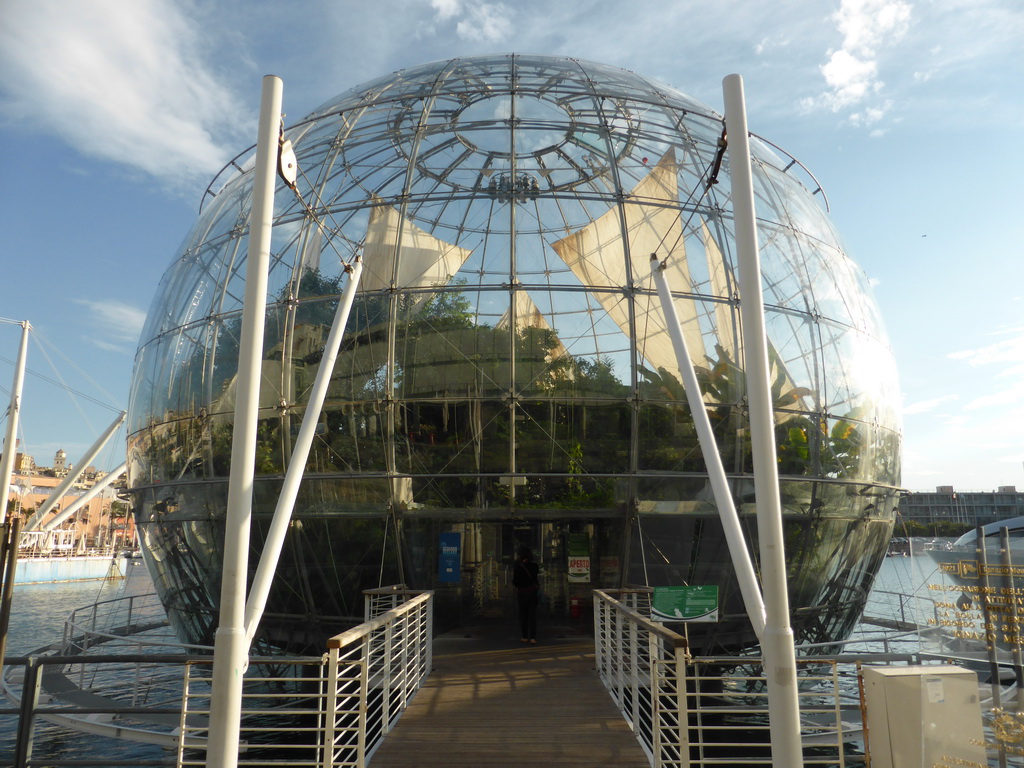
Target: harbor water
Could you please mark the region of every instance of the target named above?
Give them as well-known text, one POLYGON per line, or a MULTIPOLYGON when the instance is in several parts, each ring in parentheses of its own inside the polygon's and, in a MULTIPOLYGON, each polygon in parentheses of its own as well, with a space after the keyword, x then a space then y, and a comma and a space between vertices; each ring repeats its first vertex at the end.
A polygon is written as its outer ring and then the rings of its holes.
MULTIPOLYGON (((103 600, 152 592, 152 584, 141 562, 133 561, 127 568, 127 578, 117 582, 89 582, 19 586, 15 588, 14 607, 8 641, 7 657, 26 656, 50 644, 61 642, 65 618, 74 610, 103 600)), ((173 754, 160 747, 80 733, 39 721, 36 732, 33 760, 72 761, 88 761, 95 766, 154 765, 173 758, 173 754)), ((888 557, 883 564, 868 603, 866 615, 891 618, 903 616, 906 621, 926 625, 930 610, 928 585, 942 581, 933 563, 925 554, 912 557, 888 557), (908 600, 897 595, 918 595, 919 599, 908 600)), ((10 765, 14 753, 17 717, 0 715, 0 768, 10 765)), ((864 650, 882 650, 872 639, 886 632, 876 625, 861 623, 855 636, 865 638, 864 650)), ((908 652, 919 650, 919 640, 912 632, 888 650, 908 652)))
MULTIPOLYGON (((59 644, 63 638, 64 621, 74 610, 105 600, 126 596, 147 594, 153 591, 153 585, 141 560, 133 560, 125 564, 126 578, 115 581, 89 581, 48 584, 16 585, 14 589, 13 608, 7 643, 7 658, 28 656, 51 644, 59 644)), ((174 755, 159 747, 80 733, 39 720, 36 725, 33 755, 33 761, 51 760, 58 764, 62 761, 97 761, 96 766, 144 765, 149 761, 164 760, 174 755)), ((15 748, 17 716, 0 715, 0 768, 12 765, 15 748)))

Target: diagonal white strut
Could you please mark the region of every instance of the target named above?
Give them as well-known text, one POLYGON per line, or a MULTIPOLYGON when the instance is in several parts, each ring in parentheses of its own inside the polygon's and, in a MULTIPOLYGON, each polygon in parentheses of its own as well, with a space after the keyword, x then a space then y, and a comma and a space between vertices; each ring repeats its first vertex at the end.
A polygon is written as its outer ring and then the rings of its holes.
POLYGON ((696 431, 737 577, 745 608, 757 637, 761 641, 766 619, 765 606, 727 479, 690 355, 664 272, 666 264, 657 260, 657 254, 651 254, 653 272, 668 332, 671 338, 687 399, 694 421, 696 431))
POLYGON ((85 493, 53 518, 39 527, 41 531, 48 532, 54 529, 62 522, 70 517, 118 479, 125 471, 127 467, 126 461, 98 481, 85 493))
POLYGON ((349 275, 347 284, 341 296, 293 450, 272 521, 263 546, 263 551, 245 607, 245 633, 247 645, 251 643, 264 611, 286 534, 291 520, 295 502, 304 473, 315 432, 334 370, 335 364, 363 269, 362 259, 357 257, 352 266, 345 268, 349 275))
POLYGON ((57 504, 83 473, 125 420, 126 412, 121 412, 106 430, 86 452, 76 466, 77 468, 68 475, 49 495, 26 525, 24 530, 30 531, 38 527, 45 517, 57 504))

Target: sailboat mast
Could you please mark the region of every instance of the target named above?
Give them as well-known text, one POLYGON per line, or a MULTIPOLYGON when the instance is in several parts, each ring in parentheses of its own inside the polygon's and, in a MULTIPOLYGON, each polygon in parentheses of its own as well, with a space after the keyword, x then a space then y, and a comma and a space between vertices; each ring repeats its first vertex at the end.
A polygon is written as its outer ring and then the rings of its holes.
POLYGON ((25 369, 25 364, 29 331, 31 327, 29 321, 22 321, 22 333, 18 356, 16 362, 9 409, 7 425, 0 468, 0 487, 3 491, 0 495, 0 526, 6 522, 10 484, 17 452, 16 437, 21 405, 21 400, 25 369))

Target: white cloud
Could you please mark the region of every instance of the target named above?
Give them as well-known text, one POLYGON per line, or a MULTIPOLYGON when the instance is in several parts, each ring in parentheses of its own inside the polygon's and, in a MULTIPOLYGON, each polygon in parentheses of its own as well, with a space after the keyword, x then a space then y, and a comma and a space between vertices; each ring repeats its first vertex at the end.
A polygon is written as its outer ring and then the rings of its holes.
POLYGON ((126 351, 128 342, 132 345, 138 342, 147 314, 145 310, 114 300, 98 300, 78 299, 74 301, 88 308, 90 314, 89 325, 95 328, 100 336, 92 336, 90 340, 101 348, 114 351, 126 351))
POLYGON ((832 91, 828 96, 828 102, 834 111, 861 101, 869 92, 880 87, 875 81, 877 77, 877 64, 873 61, 862 60, 844 49, 832 52, 828 62, 822 66, 821 71, 832 91))
MULTIPOLYGON (((911 12, 911 4, 898 0, 842 0, 841 8, 832 16, 843 39, 840 47, 829 52, 827 61, 819 68, 829 89, 816 98, 802 100, 804 109, 825 108, 837 112, 861 103, 882 91, 884 84, 880 77, 878 58, 880 49, 896 44, 904 37, 909 27, 911 12)), ((854 124, 869 125, 882 117, 888 108, 871 107, 855 115, 854 124)))
POLYGON ((1018 384, 1007 389, 987 394, 973 399, 963 407, 967 410, 977 410, 991 408, 1004 409, 1009 405, 1024 401, 1024 385, 1018 384))
POLYGON ((870 55, 890 37, 898 40, 906 33, 911 15, 911 7, 908 3, 897 0, 843 0, 840 10, 834 15, 839 29, 844 34, 843 49, 860 52, 870 55))
POLYGON ((903 411, 904 415, 913 415, 928 412, 933 410, 941 404, 952 401, 957 400, 958 396, 954 394, 950 394, 922 401, 904 407, 903 411))
POLYGON ((996 363, 1012 365, 1010 371, 1020 371, 1019 366, 1024 366, 1024 328, 1011 328, 1000 332, 1009 337, 1002 340, 983 347, 950 353, 949 358, 956 360, 962 360, 973 366, 987 365, 996 363))
POLYGON ((437 12, 437 19, 444 20, 450 18, 458 13, 461 5, 460 0, 430 0, 430 4, 437 12))
POLYGON ((511 21, 514 13, 512 8, 502 3, 482 3, 468 9, 466 14, 466 18, 458 23, 456 28, 458 34, 462 39, 475 42, 497 43, 504 41, 509 37, 512 28, 511 21))
POLYGON ((870 126, 882 120, 892 105, 892 101, 888 101, 882 105, 875 107, 868 107, 861 111, 851 114, 849 119, 852 124, 862 126, 870 126))
POLYGON ((455 29, 459 39, 472 42, 495 43, 508 41, 512 31, 511 20, 515 14, 514 9, 500 2, 494 3, 482 2, 473 4, 465 3, 461 0, 430 0, 430 5, 436 12, 436 20, 442 22, 457 18, 455 29))
POLYGON ((761 39, 754 47, 754 53, 758 56, 762 56, 770 52, 782 49, 790 45, 791 41, 790 37, 783 37, 779 36, 773 37, 769 36, 761 39))
POLYGON ((57 133, 80 152, 144 171, 175 187, 207 180, 229 157, 218 140, 233 135, 245 114, 230 91, 206 64, 201 24, 186 17, 184 7, 169 0, 91 0, 87 3, 70 0, 14 0, 5 4, 4 23, 0 31, 0 62, 4 70, 2 106, 9 119, 57 133))

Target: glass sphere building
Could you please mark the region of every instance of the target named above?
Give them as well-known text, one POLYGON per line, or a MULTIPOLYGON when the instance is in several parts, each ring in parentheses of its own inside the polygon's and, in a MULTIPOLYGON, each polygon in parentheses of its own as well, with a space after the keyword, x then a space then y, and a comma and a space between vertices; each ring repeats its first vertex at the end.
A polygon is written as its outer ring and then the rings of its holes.
MULTIPOLYGON (((738 650, 756 643, 745 615, 651 270, 651 253, 668 262, 666 273, 721 456, 756 563, 757 544, 729 172, 722 116, 677 91, 627 71, 573 59, 504 55, 450 60, 396 72, 352 89, 286 129, 300 168, 295 192, 278 181, 269 274, 250 565, 255 568, 350 262, 359 253, 365 268, 336 365, 261 631, 262 641, 278 648, 319 651, 325 638, 361 620, 361 589, 396 583, 437 590, 437 620, 443 629, 511 614, 510 567, 518 546, 531 546, 541 566, 544 614, 570 623, 586 613, 591 588, 631 585, 719 585, 723 620, 690 627, 691 643, 706 651, 738 650)), ((845 254, 802 165, 754 137, 754 177, 793 626, 799 642, 832 641, 849 633, 857 619, 890 537, 899 476, 900 429, 895 365, 864 276, 845 254)), ((129 416, 129 480, 147 563, 178 634, 190 642, 211 643, 217 614, 253 175, 251 149, 239 156, 211 186, 196 225, 159 285, 137 353, 129 416)))

